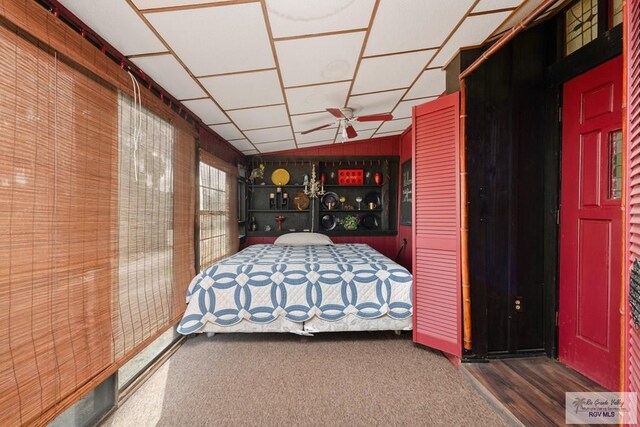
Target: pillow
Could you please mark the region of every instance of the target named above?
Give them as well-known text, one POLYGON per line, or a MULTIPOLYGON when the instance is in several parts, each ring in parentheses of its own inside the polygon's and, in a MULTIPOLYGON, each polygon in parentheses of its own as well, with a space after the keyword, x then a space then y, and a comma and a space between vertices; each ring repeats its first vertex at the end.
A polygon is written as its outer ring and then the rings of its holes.
POLYGON ((320 245, 332 245, 334 244, 328 236, 319 233, 305 232, 296 232, 283 235, 277 238, 273 245, 282 246, 297 246, 320 245))

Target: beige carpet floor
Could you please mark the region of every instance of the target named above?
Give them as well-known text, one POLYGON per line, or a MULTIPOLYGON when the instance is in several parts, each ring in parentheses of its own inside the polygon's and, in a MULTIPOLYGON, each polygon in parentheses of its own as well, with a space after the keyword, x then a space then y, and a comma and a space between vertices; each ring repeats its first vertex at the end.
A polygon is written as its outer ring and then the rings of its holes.
POLYGON ((356 426, 364 425, 423 426, 497 426, 505 424, 491 407, 469 384, 452 364, 439 353, 413 344, 409 332, 397 337, 391 332, 371 333, 328 333, 306 338, 288 334, 233 334, 189 338, 168 361, 117 410, 101 425, 110 426, 356 426))

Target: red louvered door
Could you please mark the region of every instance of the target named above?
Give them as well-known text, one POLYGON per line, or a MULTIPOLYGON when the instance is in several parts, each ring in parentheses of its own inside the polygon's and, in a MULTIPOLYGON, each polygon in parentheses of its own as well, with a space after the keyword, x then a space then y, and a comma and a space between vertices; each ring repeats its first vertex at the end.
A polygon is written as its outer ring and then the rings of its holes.
POLYGON ((414 251, 413 256, 414 300, 414 342, 460 357, 462 348, 461 323, 461 299, 459 258, 460 252, 460 214, 459 204, 460 196, 459 173, 459 93, 455 93, 413 108, 413 185, 414 251))
MULTIPOLYGON (((627 1, 625 6, 624 35, 626 42, 626 51, 622 54, 626 55, 627 77, 626 81, 627 105, 626 115, 627 163, 627 203, 629 207, 627 211, 628 249, 629 247, 628 260, 629 264, 640 257, 640 1, 627 1)), ((628 358, 626 365, 628 374, 625 389, 634 392, 640 392, 640 332, 632 323, 628 325, 629 336, 626 342, 628 358)), ((630 321, 629 310, 627 310, 627 321, 630 321)), ((628 275, 624 275, 628 281, 628 275)))

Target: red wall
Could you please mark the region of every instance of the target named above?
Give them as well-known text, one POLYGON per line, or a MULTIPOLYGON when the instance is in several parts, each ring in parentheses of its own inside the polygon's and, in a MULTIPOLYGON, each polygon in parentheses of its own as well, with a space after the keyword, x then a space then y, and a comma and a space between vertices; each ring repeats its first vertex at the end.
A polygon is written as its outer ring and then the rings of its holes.
MULTIPOLYGON (((404 161, 401 151, 400 136, 377 138, 363 141, 340 143, 322 146, 296 149, 267 154, 262 157, 277 156, 293 156, 297 157, 312 156, 351 156, 355 157, 362 156, 401 156, 401 162, 404 161)), ((349 236, 336 236, 331 239, 336 243, 365 243, 391 259, 395 259, 402 242, 402 236, 369 236, 365 237, 349 236)), ((275 242, 275 237, 249 237, 244 246, 263 243, 271 243, 275 242)), ((404 252, 398 263, 410 269, 411 257, 409 246, 404 252)), ((404 232, 403 236, 410 234, 411 227, 400 226, 400 229, 404 232), (408 227, 409 232, 405 231, 408 227)), ((407 151, 411 156, 411 146, 407 151)))
POLYGON ((246 157, 228 142, 211 131, 204 128, 200 128, 199 133, 199 143, 200 147, 219 158, 233 165, 240 163, 244 163, 246 157))
POLYGON ((301 148, 271 153, 262 156, 264 157, 275 156, 345 156, 395 156, 399 155, 399 143, 400 137, 396 136, 377 138, 361 141, 341 143, 305 148, 301 148))
MULTIPOLYGON (((402 243, 403 238, 407 240, 407 245, 397 262, 411 271, 412 265, 412 236, 413 238, 412 226, 399 225, 397 239, 397 247, 400 248, 402 243)), ((400 136, 399 152, 400 160, 400 168, 404 162, 412 157, 413 142, 411 126, 400 136)), ((399 198, 401 198, 401 188, 398 191, 399 198)), ((400 200, 398 203, 398 209, 400 209, 400 200)), ((400 212, 398 212, 398 218, 400 218, 400 212)), ((399 185, 401 186, 401 180, 399 180, 399 185)))

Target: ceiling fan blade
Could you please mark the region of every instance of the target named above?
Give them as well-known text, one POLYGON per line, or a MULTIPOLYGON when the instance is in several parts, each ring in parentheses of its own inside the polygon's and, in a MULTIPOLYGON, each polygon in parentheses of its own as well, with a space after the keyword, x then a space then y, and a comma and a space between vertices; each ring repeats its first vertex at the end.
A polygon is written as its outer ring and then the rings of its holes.
POLYGON ((341 119, 346 118, 340 109, 336 108, 327 108, 326 111, 333 115, 335 117, 341 119))
POLYGON ((319 130, 326 128, 332 125, 334 123, 329 123, 331 124, 326 124, 318 127, 301 132, 302 136, 303 135, 319 130))
POLYGON ((352 125, 347 125, 345 128, 347 135, 349 139, 354 138, 358 135, 356 131, 352 125))
POLYGON ((357 117, 357 121, 363 122, 374 121, 386 121, 394 119, 392 114, 378 114, 376 115, 369 115, 357 117))

